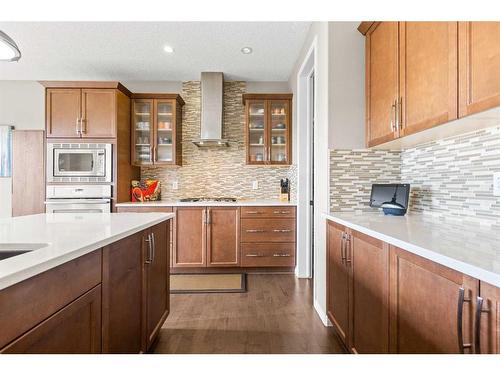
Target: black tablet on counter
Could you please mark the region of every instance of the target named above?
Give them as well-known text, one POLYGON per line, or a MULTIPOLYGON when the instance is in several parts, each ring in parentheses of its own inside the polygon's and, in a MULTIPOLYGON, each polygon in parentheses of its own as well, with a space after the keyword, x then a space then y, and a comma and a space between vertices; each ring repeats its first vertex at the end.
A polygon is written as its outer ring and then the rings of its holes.
POLYGON ((390 215, 403 215, 407 212, 409 200, 410 184, 373 184, 371 192, 370 203, 370 207, 382 208, 385 214, 390 215))

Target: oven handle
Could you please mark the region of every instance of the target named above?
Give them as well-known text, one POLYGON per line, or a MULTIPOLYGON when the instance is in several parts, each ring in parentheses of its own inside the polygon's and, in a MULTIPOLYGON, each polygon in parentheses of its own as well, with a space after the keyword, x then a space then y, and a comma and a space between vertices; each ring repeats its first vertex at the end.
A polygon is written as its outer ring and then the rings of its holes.
POLYGON ((111 200, 109 199, 53 199, 55 200, 49 200, 44 202, 47 204, 62 204, 60 205, 67 204, 107 204, 111 202, 111 200))

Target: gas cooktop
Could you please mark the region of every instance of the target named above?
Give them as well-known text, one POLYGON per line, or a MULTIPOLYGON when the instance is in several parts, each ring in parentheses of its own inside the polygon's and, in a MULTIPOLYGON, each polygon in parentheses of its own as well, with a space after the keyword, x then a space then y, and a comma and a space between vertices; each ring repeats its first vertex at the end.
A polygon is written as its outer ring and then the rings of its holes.
POLYGON ((180 199, 180 202, 206 202, 210 201, 221 202, 236 202, 237 200, 236 198, 228 197, 194 197, 192 198, 186 198, 180 199))

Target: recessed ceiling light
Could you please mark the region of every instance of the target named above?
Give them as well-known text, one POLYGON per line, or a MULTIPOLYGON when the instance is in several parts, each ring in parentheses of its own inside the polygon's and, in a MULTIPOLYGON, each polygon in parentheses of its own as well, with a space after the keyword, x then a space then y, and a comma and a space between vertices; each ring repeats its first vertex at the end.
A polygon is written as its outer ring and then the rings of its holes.
POLYGON ((164 51, 167 53, 173 53, 174 51, 173 47, 166 45, 164 47, 164 51))
POLYGON ((14 41, 7 35, 4 32, 0 31, 0 61, 17 61, 20 59, 21 55, 20 51, 18 47, 14 41))
POLYGON ((243 47, 241 50, 242 53, 245 54, 251 54, 253 51, 254 50, 250 47, 243 47))

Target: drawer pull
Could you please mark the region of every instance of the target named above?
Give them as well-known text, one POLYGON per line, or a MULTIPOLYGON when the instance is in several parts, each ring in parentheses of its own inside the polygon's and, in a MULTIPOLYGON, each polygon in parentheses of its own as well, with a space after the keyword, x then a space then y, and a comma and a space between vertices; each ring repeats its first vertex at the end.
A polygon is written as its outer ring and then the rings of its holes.
POLYGON ((257 229, 249 229, 245 231, 248 233, 261 233, 265 232, 265 230, 257 229))
POLYGON ((274 229, 273 232, 278 233, 287 233, 292 231, 289 229, 274 229))
POLYGON ((274 211, 274 214, 288 214, 291 212, 289 211, 274 211))
POLYGON ((248 211, 245 213, 250 214, 259 214, 262 212, 258 211, 248 211))
POLYGON ((463 336, 463 306, 465 302, 470 303, 471 301, 470 297, 465 297, 465 290, 462 286, 459 289, 458 305, 457 316, 457 326, 458 342, 459 352, 464 355, 464 349, 472 349, 472 343, 464 343, 463 336))
POLYGON ((274 255, 273 253, 273 257, 290 257, 290 254, 275 253, 274 255))
POLYGON ((249 257, 263 257, 263 255, 257 254, 247 254, 244 256, 249 257))

